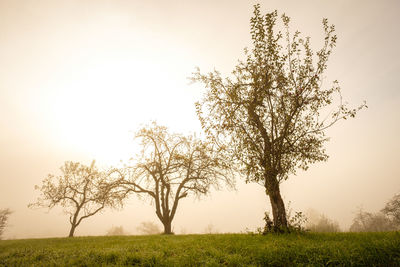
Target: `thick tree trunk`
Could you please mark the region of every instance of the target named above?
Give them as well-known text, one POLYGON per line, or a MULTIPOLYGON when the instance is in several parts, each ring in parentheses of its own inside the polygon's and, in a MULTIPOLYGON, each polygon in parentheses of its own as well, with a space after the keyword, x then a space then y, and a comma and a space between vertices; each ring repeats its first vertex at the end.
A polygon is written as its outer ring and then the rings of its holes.
POLYGON ((76 225, 71 225, 71 229, 70 230, 68 238, 69 237, 73 237, 74 236, 74 232, 76 228, 76 225))
POLYGON ((269 195, 270 200, 272 209, 273 221, 275 231, 279 231, 288 229, 287 217, 284 203, 280 193, 279 186, 276 191, 270 192, 269 195))
POLYGON ((280 193, 279 183, 276 178, 277 177, 271 176, 267 177, 265 177, 266 179, 265 188, 266 186, 266 192, 269 197, 272 209, 273 223, 273 225, 274 231, 278 232, 285 231, 288 229, 288 225, 286 211, 284 203, 280 193))
POLYGON ((171 220, 166 220, 163 222, 164 228, 164 234, 173 234, 171 228, 171 224, 172 224, 171 220))

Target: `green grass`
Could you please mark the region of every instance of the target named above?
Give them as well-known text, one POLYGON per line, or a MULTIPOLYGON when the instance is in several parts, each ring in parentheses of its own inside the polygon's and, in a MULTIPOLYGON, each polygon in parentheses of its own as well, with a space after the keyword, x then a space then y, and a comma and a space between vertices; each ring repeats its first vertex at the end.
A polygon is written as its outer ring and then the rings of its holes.
POLYGON ((290 265, 305 266, 310 265, 315 266, 336 265, 353 266, 400 266, 400 232, 390 232, 388 233, 351 233, 321 234, 317 233, 270 235, 265 236, 246 234, 186 235, 168 236, 130 236, 108 237, 88 237, 12 240, 0 241, 0 266, 89 266, 122 265, 155 266, 218 266, 222 265, 233 266, 286 266, 290 265))

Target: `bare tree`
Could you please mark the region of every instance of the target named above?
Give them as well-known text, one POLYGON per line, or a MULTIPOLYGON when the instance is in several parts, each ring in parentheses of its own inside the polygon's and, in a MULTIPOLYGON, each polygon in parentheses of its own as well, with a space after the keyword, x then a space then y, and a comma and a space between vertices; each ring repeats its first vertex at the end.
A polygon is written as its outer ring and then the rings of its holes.
POLYGON ((331 88, 324 89, 322 85, 323 75, 327 67, 327 61, 336 43, 335 29, 325 18, 322 23, 325 34, 323 46, 316 54, 312 51, 309 37, 301 38, 298 30, 292 36, 289 31, 289 17, 282 15, 283 32, 276 30, 278 19, 277 11, 261 15, 260 5, 255 5, 254 15, 251 19, 251 35, 253 43, 253 50, 245 49, 246 61, 240 61, 233 71, 231 76, 224 79, 218 71, 203 75, 198 68, 192 77, 193 82, 202 82, 208 89, 202 101, 196 104, 197 113, 203 128, 214 143, 218 144, 229 157, 236 161, 246 178, 246 182, 255 182, 264 186, 272 207, 274 231, 288 230, 287 216, 279 185, 298 169, 307 169, 311 163, 327 160, 328 156, 325 152, 324 145, 328 139, 325 135, 325 130, 340 120, 355 116, 358 110, 366 106, 365 104, 355 109, 349 109, 341 100, 341 90, 336 80, 331 88), (338 106, 333 106, 336 98, 338 106))
POLYGON ((149 222, 143 222, 137 227, 137 231, 142 234, 147 235, 154 235, 162 233, 162 232, 157 224, 153 222, 147 221, 149 222))
POLYGON ((140 139, 143 150, 136 161, 130 166, 114 172, 123 179, 120 183, 124 185, 127 191, 147 195, 154 201, 157 216, 164 226, 164 234, 172 234, 171 224, 177 211, 179 201, 191 194, 198 196, 209 193, 211 186, 217 188, 222 183, 233 184, 230 172, 229 165, 214 148, 210 143, 201 141, 193 136, 184 136, 177 134, 170 134, 166 128, 153 123, 152 126, 146 127, 142 129, 136 134, 136 138, 140 139))
POLYGON ((1 209, 0 212, 0 241, 2 238, 2 236, 6 227, 8 222, 9 216, 12 212, 10 209, 1 209))
POLYGON ((77 162, 65 162, 64 166, 60 168, 63 175, 57 176, 50 174, 43 181, 41 186, 35 186, 35 189, 41 191, 41 195, 36 202, 28 205, 30 207, 45 207, 50 209, 58 205, 64 208, 65 213, 69 215, 69 221, 71 225, 70 231, 68 236, 73 237, 76 228, 83 220, 100 212, 106 207, 116 208, 122 206, 122 202, 126 195, 126 192, 119 190, 116 181, 112 181, 109 175, 98 170, 95 166, 95 160, 89 167, 77 162))

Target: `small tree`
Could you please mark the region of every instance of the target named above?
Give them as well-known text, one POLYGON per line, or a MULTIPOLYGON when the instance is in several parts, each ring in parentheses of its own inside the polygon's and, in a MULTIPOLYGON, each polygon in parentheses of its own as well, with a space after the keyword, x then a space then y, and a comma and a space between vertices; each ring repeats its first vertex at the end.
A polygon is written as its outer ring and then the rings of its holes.
POLYGON ((313 232, 341 232, 340 227, 338 222, 330 219, 326 216, 322 214, 321 214, 318 220, 308 223, 306 226, 307 229, 313 232))
POLYGON ((2 238, 2 236, 7 225, 9 216, 12 213, 10 209, 1 209, 0 212, 0 241, 2 238))
POLYGON ((65 162, 64 166, 60 168, 63 175, 57 176, 50 174, 43 181, 41 186, 35 186, 35 189, 41 191, 41 195, 36 202, 28 205, 30 207, 45 207, 50 209, 58 205, 64 208, 65 213, 69 215, 69 221, 71 225, 70 231, 68 236, 73 237, 76 228, 83 220, 96 214, 101 211, 106 207, 116 208, 121 206, 126 194, 118 189, 118 185, 115 181, 111 181, 109 176, 105 173, 98 170, 95 166, 95 160, 89 167, 77 162, 65 162))
POLYGON ((127 235, 127 234, 123 228, 123 226, 115 226, 111 227, 107 232, 106 235, 109 236, 118 236, 127 235))
POLYGON ((396 224, 398 229, 400 229, 400 194, 397 194, 386 204, 384 209, 382 209, 382 212, 387 216, 396 224))
POLYGON ((136 134, 136 138, 141 139, 141 144, 143 149, 137 160, 130 166, 122 170, 114 170, 123 179, 120 183, 124 185, 127 191, 148 195, 154 202, 157 216, 164 226, 164 234, 172 234, 171 224, 177 211, 179 201, 191 194, 198 196, 209 193, 211 186, 217 188, 222 183, 226 183, 232 186, 232 178, 229 172, 229 166, 226 162, 210 143, 202 141, 192 136, 187 137, 177 134, 170 134, 166 128, 153 123, 152 126, 143 128, 136 134))
POLYGON ((203 75, 198 69, 192 78, 193 82, 202 82, 208 90, 201 102, 196 103, 197 113, 203 128, 211 139, 231 158, 236 161, 246 178, 246 182, 255 182, 264 186, 272 207, 273 222, 274 230, 288 229, 287 215, 280 191, 280 183, 284 181, 299 168, 305 170, 313 163, 328 160, 323 146, 328 139, 325 135, 325 130, 340 120, 355 116, 356 112, 366 105, 361 106, 357 109, 348 109, 341 101, 341 90, 336 81, 331 88, 326 89, 322 88, 323 74, 327 67, 327 61, 336 43, 335 29, 325 18, 322 23, 325 34, 323 46, 315 55, 311 48, 309 37, 301 38, 298 30, 292 36, 289 31, 289 17, 282 15, 282 23, 284 27, 284 33, 276 30, 278 15, 277 11, 261 15, 260 5, 255 5, 254 15, 251 19, 251 35, 254 48, 250 51, 245 49, 246 61, 240 61, 230 77, 223 79, 218 71, 203 75), (339 100, 338 105, 332 107, 334 98, 339 100), (323 114, 330 109, 334 110, 329 114, 323 114))
POLYGON ((218 231, 212 223, 209 223, 204 229, 204 233, 207 234, 214 234, 218 233, 218 231))
POLYGON ((308 209, 305 214, 307 218, 307 222, 305 226, 306 229, 313 232, 341 232, 341 230, 338 221, 331 219, 325 215, 313 209, 308 209))
POLYGON ((147 221, 149 222, 143 222, 137 227, 137 231, 142 234, 147 235, 154 235, 162 233, 162 232, 157 224, 153 222, 147 221))

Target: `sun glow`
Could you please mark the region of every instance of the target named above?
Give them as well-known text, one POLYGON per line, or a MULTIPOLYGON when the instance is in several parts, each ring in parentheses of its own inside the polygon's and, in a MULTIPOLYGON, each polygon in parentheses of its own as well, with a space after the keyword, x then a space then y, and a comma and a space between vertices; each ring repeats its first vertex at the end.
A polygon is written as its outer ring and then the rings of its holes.
POLYGON ((131 157, 134 149, 132 140, 134 133, 141 125, 179 112, 179 106, 170 102, 177 103, 176 94, 178 82, 174 80, 173 75, 159 68, 159 63, 148 61, 108 60, 89 68, 81 68, 74 78, 60 85, 51 98, 52 103, 50 121, 58 137, 58 141, 81 152, 108 164, 114 164, 120 160, 131 157))

